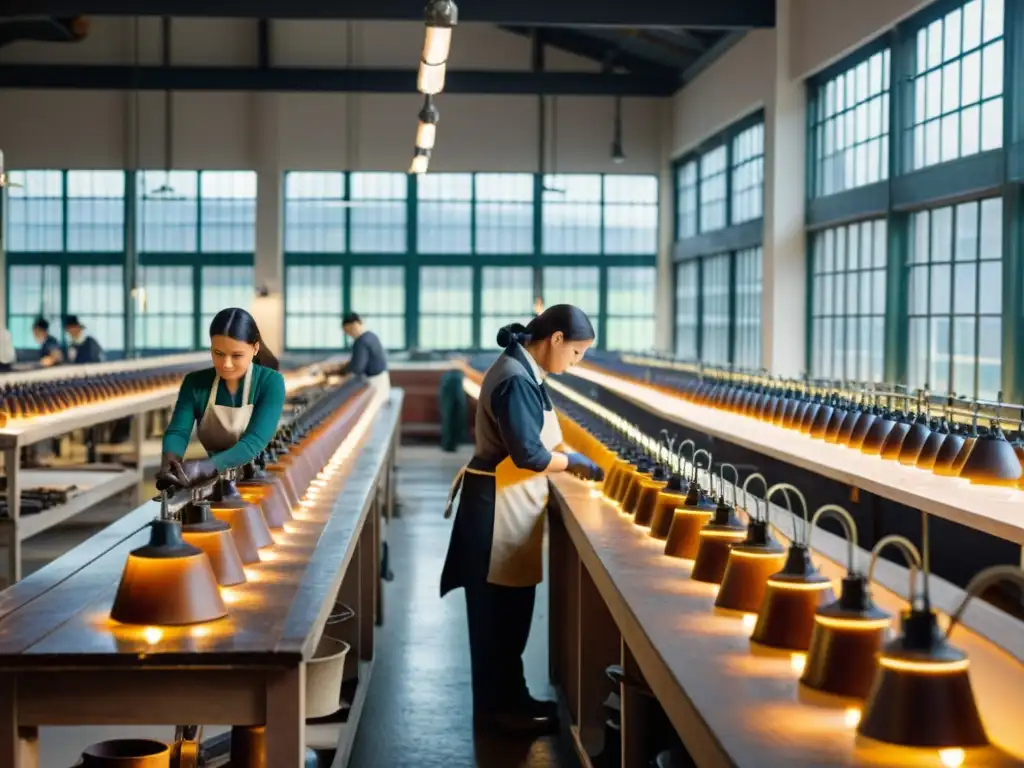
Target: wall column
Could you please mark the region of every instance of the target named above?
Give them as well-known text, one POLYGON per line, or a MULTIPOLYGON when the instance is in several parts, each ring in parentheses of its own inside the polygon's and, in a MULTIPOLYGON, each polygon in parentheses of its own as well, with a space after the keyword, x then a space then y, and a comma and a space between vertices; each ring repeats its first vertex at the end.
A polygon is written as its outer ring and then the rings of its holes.
POLYGON ((279 128, 280 96, 275 93, 253 94, 252 124, 253 128, 252 141, 254 164, 257 174, 256 243, 254 266, 254 281, 256 292, 252 304, 252 311, 267 344, 274 353, 280 355, 284 348, 283 212, 284 182, 280 153, 279 128), (259 295, 265 289, 267 296, 259 295))
POLYGON ((774 89, 765 111, 765 154, 762 334, 763 363, 773 374, 796 377, 804 370, 806 338, 807 265, 805 228, 806 188, 806 84, 801 80, 791 80, 789 62, 793 26, 793 0, 777 0, 777 15, 774 89))
POLYGON ((673 250, 675 239, 675 182, 671 151, 673 131, 673 102, 667 98, 662 106, 662 159, 659 183, 659 228, 655 306, 655 348, 663 352, 673 352, 675 319, 673 250))

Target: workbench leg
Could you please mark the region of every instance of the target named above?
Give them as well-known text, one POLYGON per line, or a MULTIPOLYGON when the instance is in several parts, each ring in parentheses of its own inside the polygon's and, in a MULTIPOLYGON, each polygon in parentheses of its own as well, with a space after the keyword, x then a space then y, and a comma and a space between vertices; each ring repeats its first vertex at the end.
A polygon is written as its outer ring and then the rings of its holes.
POLYGON ((305 762, 305 665, 285 671, 268 675, 266 691, 266 765, 276 768, 301 768, 305 762))
POLYGON ((7 478, 8 519, 5 523, 6 533, 7 566, 4 587, 10 586, 20 580, 21 574, 21 543, 19 531, 20 523, 20 505, 21 489, 20 466, 20 450, 16 447, 10 447, 3 450, 4 468, 7 478))
POLYGON ((13 768, 38 768, 38 729, 34 727, 18 727, 17 678, 12 675, 0 675, 0 765, 9 766, 13 768))
POLYGON ((142 504, 144 500, 144 465, 143 448, 145 436, 146 412, 136 414, 132 417, 131 428, 132 452, 137 475, 136 492, 136 504, 142 504))

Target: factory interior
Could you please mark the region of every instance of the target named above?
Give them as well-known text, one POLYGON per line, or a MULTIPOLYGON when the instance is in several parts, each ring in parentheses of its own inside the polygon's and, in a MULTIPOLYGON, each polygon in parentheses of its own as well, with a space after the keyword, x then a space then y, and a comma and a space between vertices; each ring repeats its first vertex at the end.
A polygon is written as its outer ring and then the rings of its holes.
POLYGON ((308 0, 17 0, 0 11, 0 768, 703 768, 1024 766, 1024 106, 1024 3, 1004 0, 308 0))

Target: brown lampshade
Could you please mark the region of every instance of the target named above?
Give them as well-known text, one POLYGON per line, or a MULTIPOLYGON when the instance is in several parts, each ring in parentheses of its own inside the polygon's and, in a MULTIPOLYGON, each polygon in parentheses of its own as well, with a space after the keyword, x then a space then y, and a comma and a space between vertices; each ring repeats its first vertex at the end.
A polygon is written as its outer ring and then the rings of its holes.
POLYGON ((653 515, 661 491, 667 487, 670 478, 667 468, 662 465, 657 465, 654 470, 650 480, 642 484, 635 507, 634 516, 634 522, 642 526, 645 519, 648 525, 653 515))
POLYGON ((911 428, 912 424, 910 417, 899 412, 895 414, 896 420, 885 439, 880 450, 880 457, 887 460, 898 460, 902 449, 903 443, 911 428))
POLYGON ((874 423, 880 416, 882 412, 878 405, 869 409, 865 409, 852 427, 849 437, 845 444, 852 449, 860 450, 866 437, 874 423))
POLYGON ((752 518, 748 524, 746 538, 741 542, 731 546, 721 584, 715 603, 715 608, 751 613, 758 612, 764 597, 768 578, 784 565, 786 557, 784 548, 770 536, 768 520, 758 520, 752 518))
POLYGON ((621 508, 623 513, 628 516, 634 516, 643 484, 652 480, 652 462, 645 458, 638 462, 637 470, 633 472, 625 492, 623 495, 621 508))
MULTIPOLYGON (((691 486, 683 505, 673 510, 665 538, 666 543, 665 552, 667 556, 686 559, 695 559, 698 549, 700 532, 710 520, 716 509, 716 503, 702 492, 696 484, 691 486)), ((652 526, 651 537, 660 538, 652 526)))
POLYGON ((229 525, 225 522, 212 517, 208 503, 197 503, 191 505, 182 512, 182 537, 185 542, 203 551, 209 559, 220 586, 233 586, 246 582, 246 575, 229 525))
POLYGON ((602 494, 607 500, 612 500, 612 492, 616 485, 623 470, 628 466, 628 462, 623 459, 620 454, 613 463, 605 478, 602 488, 602 494))
POLYGON ((287 522, 293 519, 290 506, 287 500, 282 481, 278 478, 258 467, 249 467, 240 481, 236 485, 241 498, 245 501, 258 505, 270 529, 279 529, 287 522))
POLYGON ((928 436, 914 466, 920 469, 931 470, 933 469, 942 445, 950 434, 949 424, 945 419, 941 419, 928 436))
POLYGON ((917 463, 928 439, 932 433, 927 413, 922 412, 918 414, 903 440, 898 457, 898 461, 905 466, 912 466, 917 463))
POLYGON ((880 453, 887 437, 896 423, 893 417, 887 412, 883 412, 872 422, 870 427, 867 431, 859 447, 862 453, 872 455, 876 455, 880 453))
POLYGON ((273 545, 273 539, 266 522, 258 507, 243 501, 225 501, 211 504, 211 511, 214 517, 227 523, 231 528, 231 533, 235 540, 239 554, 244 564, 251 564, 260 561, 256 550, 273 545))
POLYGON ((630 459, 620 470, 611 486, 608 490, 608 495, 611 500, 617 504, 621 505, 628 484, 637 468, 634 457, 630 459))
POLYGON ((954 476, 958 473, 957 460, 967 441, 966 437, 961 433, 951 431, 942 442, 937 452, 931 468, 934 473, 941 476, 954 476))
POLYGON ((716 507, 710 522, 699 531, 699 540, 693 568, 691 572, 691 579, 707 583, 720 584, 724 576, 729 556, 729 551, 733 544, 738 544, 745 538, 746 526, 738 519, 734 505, 725 503, 723 498, 716 507))
POLYGON ((915 595, 917 574, 922 565, 920 553, 909 540, 897 535, 890 535, 880 539, 872 551, 872 560, 866 577, 852 571, 844 578, 839 601, 818 609, 808 655, 800 682, 811 689, 837 696, 863 699, 869 694, 877 668, 877 660, 892 618, 873 604, 869 591, 878 557, 882 550, 891 545, 899 547, 910 568, 910 594, 915 595))
POLYGON ((864 414, 863 404, 851 405, 843 420, 836 437, 836 443, 842 445, 849 445, 851 437, 857 424, 864 414))
POLYGON ((960 473, 960 477, 968 479, 972 484, 1012 487, 1016 486, 1022 475, 1022 468, 1012 445, 1007 441, 998 425, 993 425, 989 433, 977 439, 960 473))
POLYGON ((767 580, 763 600, 758 611, 758 617, 751 640, 756 643, 770 647, 795 651, 805 651, 809 648, 815 622, 815 614, 818 608, 834 600, 831 582, 814 567, 807 546, 793 544, 789 548, 784 566, 781 571, 771 574, 767 580))
POLYGON ((172 521, 159 519, 152 522, 150 543, 129 553, 110 614, 111 618, 121 623, 143 625, 187 625, 215 620, 227 616, 227 609, 221 597, 216 577, 208 557, 203 551, 183 541, 180 525, 172 521))

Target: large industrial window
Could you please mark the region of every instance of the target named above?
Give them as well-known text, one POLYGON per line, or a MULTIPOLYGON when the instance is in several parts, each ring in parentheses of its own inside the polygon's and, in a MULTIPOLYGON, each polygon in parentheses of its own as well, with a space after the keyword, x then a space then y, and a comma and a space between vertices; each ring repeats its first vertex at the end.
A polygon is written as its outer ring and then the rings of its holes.
POLYGON ((888 178, 889 160, 890 51, 885 49, 818 86, 811 110, 814 166, 814 196, 829 195, 888 178))
POLYGON ((732 363, 738 368, 750 370, 760 369, 762 365, 761 342, 762 318, 762 270, 763 254, 761 246, 739 251, 735 254, 735 337, 732 363))
POLYGON ((472 219, 473 175, 469 173, 442 173, 420 175, 418 182, 418 249, 420 253, 443 254, 467 254, 472 252, 472 219))
POLYGON ((407 346, 405 333, 406 309, 405 270, 401 267, 371 267, 361 266, 351 268, 351 309, 361 315, 367 327, 375 331, 387 349, 403 349, 407 346))
POLYGON ((910 99, 913 118, 909 128, 912 151, 908 160, 912 170, 1003 146, 1004 32, 1004 0, 973 0, 918 30, 914 46, 914 57, 910 99))
POLYGON ((423 349, 468 349, 473 347, 473 327, 472 318, 473 296, 473 269, 469 267, 421 267, 419 275, 420 290, 419 309, 419 347, 423 349))
POLYGON ((812 325, 812 374, 819 378, 868 382, 882 381, 884 372, 887 242, 886 220, 876 220, 832 228, 816 233, 813 240, 812 325))
POLYGON ((355 253, 404 253, 408 247, 407 220, 408 178, 406 174, 391 172, 354 172, 349 175, 350 197, 350 252, 355 253))
POLYGON ((124 274, 122 265, 73 265, 68 268, 68 304, 67 311, 76 315, 105 351, 120 354, 124 351, 125 328, 124 312, 125 308, 124 274))
POLYGON ((695 236, 698 232, 698 194, 697 161, 693 160, 679 166, 676 173, 677 193, 677 223, 676 239, 682 239, 695 236))
POLYGON ((542 271, 542 300, 545 307, 560 304, 573 304, 587 313, 596 331, 600 302, 600 275, 598 267, 545 267, 542 271))
POLYGON ((284 230, 283 234, 284 250, 291 253, 343 253, 346 249, 346 222, 348 210, 345 200, 345 174, 338 172, 290 172, 285 175, 284 230))
POLYGON ((534 175, 524 173, 480 173, 475 175, 474 215, 475 227, 475 252, 482 254, 526 254, 534 252, 534 175))
POLYGON ((124 251, 125 211, 125 174, 121 171, 67 171, 67 251, 100 253, 124 251))
POLYGON ((200 251, 207 253, 255 253, 256 219, 257 175, 252 171, 201 171, 200 176, 200 251))
POLYGON ((11 265, 8 269, 7 303, 9 319, 9 329, 15 349, 39 349, 31 330, 36 318, 41 317, 51 322, 51 334, 59 339, 63 310, 61 299, 61 267, 57 265, 34 265, 11 265))
POLYGON ((195 333, 195 316, 193 266, 142 266, 138 268, 137 280, 140 292, 135 319, 135 342, 138 348, 153 351, 189 350, 193 348, 195 333))
POLYGON ((730 361, 730 323, 731 319, 730 304, 730 255, 726 253, 702 258, 700 284, 702 301, 701 310, 701 360, 712 365, 727 365, 730 361))
POLYGON ((286 267, 285 280, 285 346, 290 349, 337 350, 343 348, 343 332, 341 326, 343 311, 343 271, 341 266, 327 265, 295 265, 286 267))
POLYGON ((64 237, 63 174, 59 171, 32 170, 28 171, 12 171, 10 175, 11 186, 8 190, 9 202, 7 229, 7 250, 11 252, 59 252, 65 249, 64 237))
POLYGON ((199 238, 199 182, 198 173, 194 171, 140 171, 137 175, 138 219, 138 249, 140 253, 194 253, 198 250, 199 238))
POLYGON ((654 299, 656 292, 656 267, 610 267, 608 271, 607 320, 607 338, 605 349, 621 351, 646 351, 654 348, 655 332, 654 299))
POLYGON ((250 266, 201 266, 199 278, 201 287, 200 296, 200 310, 199 347, 203 346, 208 335, 209 324, 217 313, 226 308, 240 308, 250 312, 254 291, 254 268, 250 266))
POLYGON ((602 234, 602 176, 597 174, 547 175, 543 176, 542 227, 542 251, 547 254, 600 254, 602 234))
POLYGON ((481 312, 479 335, 481 349, 489 349, 495 347, 497 331, 502 327, 513 322, 526 323, 531 316, 534 303, 534 270, 530 267, 483 267, 481 277, 481 312))
POLYGON ((698 343, 699 321, 699 260, 690 260, 676 265, 675 304, 675 353, 678 358, 686 360, 696 360, 699 355, 698 343))
POLYGON ((728 176, 727 159, 727 150, 724 144, 703 154, 700 159, 700 232, 707 232, 723 228, 726 224, 727 180, 728 176))
POLYGON ((995 400, 1001 388, 1002 302, 1002 200, 997 198, 914 213, 911 224, 911 246, 908 261, 908 383, 914 387, 926 387, 938 394, 952 393, 995 400))
POLYGON ((606 175, 604 179, 603 250, 604 254, 656 254, 658 245, 658 178, 652 175, 606 175))
POLYGON ((732 171, 731 186, 732 203, 731 208, 731 224, 737 224, 759 218, 763 215, 763 197, 764 175, 763 171, 764 153, 764 123, 759 123, 740 132, 733 138, 731 158, 732 171))

